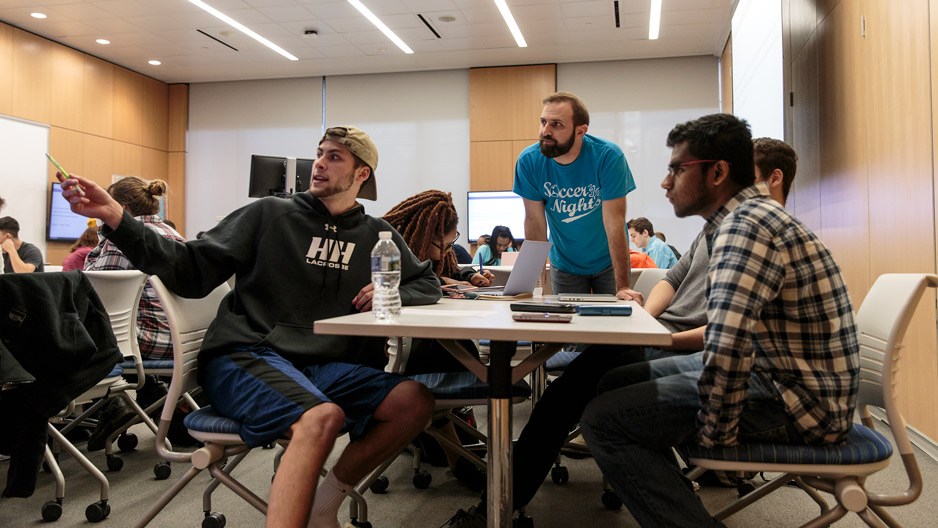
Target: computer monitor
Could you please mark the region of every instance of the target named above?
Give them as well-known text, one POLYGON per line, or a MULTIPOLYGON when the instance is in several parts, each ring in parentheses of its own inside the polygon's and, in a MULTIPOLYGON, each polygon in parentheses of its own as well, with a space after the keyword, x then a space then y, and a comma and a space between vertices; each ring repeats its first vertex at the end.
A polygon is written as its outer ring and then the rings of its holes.
POLYGON ((467 200, 468 228, 469 242, 476 242, 481 235, 490 234, 494 227, 500 225, 507 226, 516 240, 521 240, 525 239, 524 228, 525 211, 522 198, 511 191, 469 191, 467 200))
POLYGON ((314 160, 310 159, 270 156, 253 154, 251 158, 251 164, 249 190, 249 197, 259 198, 269 196, 278 196, 285 197, 297 192, 304 192, 308 189, 314 160), (291 178, 285 178, 289 170, 291 178))
POLYGON ((81 237, 88 226, 88 219, 71 211, 69 202, 62 195, 61 184, 54 181, 51 185, 46 237, 48 241, 74 241, 81 237))

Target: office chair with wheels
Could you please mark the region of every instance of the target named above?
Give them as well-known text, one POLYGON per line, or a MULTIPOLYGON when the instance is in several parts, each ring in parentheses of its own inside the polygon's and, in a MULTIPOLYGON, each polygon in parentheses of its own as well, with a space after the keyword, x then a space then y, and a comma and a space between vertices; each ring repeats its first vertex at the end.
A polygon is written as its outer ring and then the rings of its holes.
POLYGON ((820 506, 821 514, 802 526, 807 527, 826 526, 854 511, 867 525, 896 527, 900 524, 885 511, 885 507, 908 504, 917 499, 922 489, 922 479, 906 429, 905 421, 897 409, 899 360, 903 337, 917 305, 926 289, 938 287, 938 276, 930 274, 883 274, 873 284, 857 314, 860 349, 860 384, 857 407, 862 424, 854 424, 844 445, 819 447, 769 444, 748 444, 731 447, 704 448, 696 445, 682 445, 681 452, 696 469, 688 475, 691 479, 708 469, 729 471, 778 472, 782 474, 717 512, 713 517, 722 520, 789 482, 793 482, 802 489, 820 506), (873 428, 871 408, 883 410, 910 482, 906 491, 891 494, 874 492, 866 487, 866 477, 888 466, 893 449, 888 439, 873 428), (833 495, 836 505, 830 509, 818 490, 833 495))

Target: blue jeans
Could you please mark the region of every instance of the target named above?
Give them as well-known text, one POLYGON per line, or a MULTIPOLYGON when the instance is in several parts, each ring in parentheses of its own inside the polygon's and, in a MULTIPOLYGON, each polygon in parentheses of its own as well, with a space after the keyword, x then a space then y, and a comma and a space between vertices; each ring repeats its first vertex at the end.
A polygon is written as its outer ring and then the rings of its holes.
POLYGON ((603 270, 597 273, 589 275, 577 275, 562 271, 552 266, 550 272, 553 291, 555 295, 563 293, 590 293, 617 294, 614 268, 610 266, 603 270))
MULTIPOLYGON (((583 432, 592 453, 606 478, 641 526, 670 527, 685 527, 724 526, 709 514, 676 463, 671 447, 696 441, 696 415, 700 408, 700 399, 697 390, 699 371, 690 370, 663 376, 616 388, 610 380, 604 379, 602 385, 611 390, 601 394, 588 405, 581 419, 583 432)), ((803 443, 773 385, 761 376, 753 375, 739 426, 740 442, 757 441, 777 443, 803 443)), ((650 372, 654 366, 644 365, 645 372, 650 372)))

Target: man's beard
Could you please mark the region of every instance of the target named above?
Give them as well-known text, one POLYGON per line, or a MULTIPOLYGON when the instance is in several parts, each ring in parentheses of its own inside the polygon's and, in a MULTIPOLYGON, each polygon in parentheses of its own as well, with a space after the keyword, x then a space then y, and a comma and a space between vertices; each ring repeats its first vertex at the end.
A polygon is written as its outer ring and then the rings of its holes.
POLYGON ((541 153, 546 157, 551 158, 555 158, 567 154, 573 147, 576 135, 571 133, 570 139, 565 143, 560 143, 558 142, 553 145, 544 144, 544 136, 540 137, 539 144, 541 153))
POLYGON ((333 196, 346 191, 351 188, 354 182, 354 177, 355 171, 353 168, 345 177, 326 188, 322 189, 314 189, 311 184, 310 188, 311 194, 321 199, 333 196))

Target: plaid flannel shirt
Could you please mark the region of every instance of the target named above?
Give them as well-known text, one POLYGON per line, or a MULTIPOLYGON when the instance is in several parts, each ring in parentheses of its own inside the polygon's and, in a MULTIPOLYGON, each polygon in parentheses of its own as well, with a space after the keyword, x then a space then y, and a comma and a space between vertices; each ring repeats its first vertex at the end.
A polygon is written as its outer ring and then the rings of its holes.
POLYGON ((698 384, 701 406, 697 419, 699 443, 705 447, 737 444, 737 430, 751 375, 761 375, 772 380, 791 417, 808 445, 842 443, 850 429, 858 391, 859 349, 852 305, 838 266, 829 252, 812 231, 769 197, 766 186, 760 184, 742 190, 709 218, 703 231, 711 238, 712 252, 708 273, 708 323, 705 335, 704 368, 698 384))
MULTIPOLYGON (((144 360, 157 360, 172 359, 172 345, 168 321, 160 303, 151 285, 147 282, 140 301, 137 317, 137 336, 141 355, 144 360)), ((99 234, 99 243, 85 258, 84 270, 120 270, 135 269, 133 265, 115 245, 99 234)), ((165 238, 185 242, 184 238, 166 224, 156 215, 143 215, 136 218, 165 238)))

